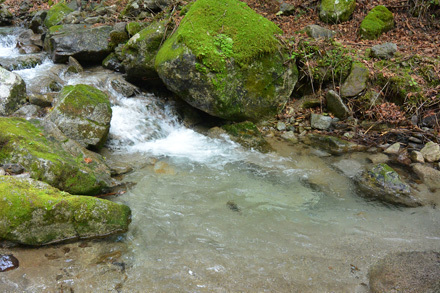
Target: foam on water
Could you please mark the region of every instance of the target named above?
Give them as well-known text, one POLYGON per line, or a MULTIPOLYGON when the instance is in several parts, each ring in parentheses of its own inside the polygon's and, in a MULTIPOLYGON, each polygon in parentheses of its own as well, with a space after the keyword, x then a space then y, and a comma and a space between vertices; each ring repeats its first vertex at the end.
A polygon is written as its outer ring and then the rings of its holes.
POLYGON ((0 34, 0 57, 7 58, 14 58, 18 56, 19 54, 18 50, 16 47, 16 35, 12 35, 2 36, 0 34))

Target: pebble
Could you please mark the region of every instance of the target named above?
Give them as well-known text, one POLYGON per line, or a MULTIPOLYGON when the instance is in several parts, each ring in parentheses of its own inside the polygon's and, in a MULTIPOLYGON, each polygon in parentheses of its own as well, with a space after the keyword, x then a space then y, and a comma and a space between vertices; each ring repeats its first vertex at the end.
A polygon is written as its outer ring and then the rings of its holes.
POLYGON ((410 141, 417 144, 421 144, 423 143, 422 140, 419 139, 415 137, 409 137, 409 141, 410 141))
POLYGON ((399 151, 401 146, 398 142, 390 146, 384 150, 384 153, 394 155, 398 154, 399 151))
POLYGON ((423 155, 418 151, 412 151, 410 155, 411 160, 416 163, 424 163, 425 161, 423 155))
POLYGON ((280 131, 285 131, 286 129, 286 124, 284 122, 280 121, 278 121, 277 126, 277 130, 280 131))

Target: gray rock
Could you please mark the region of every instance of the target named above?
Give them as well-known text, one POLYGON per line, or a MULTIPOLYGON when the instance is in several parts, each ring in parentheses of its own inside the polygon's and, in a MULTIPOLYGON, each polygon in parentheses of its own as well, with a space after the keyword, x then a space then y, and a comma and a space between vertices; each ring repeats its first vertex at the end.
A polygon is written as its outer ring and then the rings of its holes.
POLYGON ((440 160, 440 148, 439 144, 432 142, 428 142, 421 151, 420 151, 424 158, 427 162, 434 162, 440 160))
POLYGON ((40 10, 33 16, 30 24, 30 29, 36 34, 40 34, 44 33, 45 30, 44 25, 44 21, 47 15, 47 11, 43 10, 40 10))
POLYGON ((353 160, 343 159, 339 161, 332 165, 346 176, 352 178, 359 175, 363 170, 363 168, 362 164, 357 161, 353 160))
POLYGON ((378 164, 355 178, 356 183, 365 196, 389 203, 413 207, 421 205, 421 202, 416 198, 412 196, 410 186, 402 180, 396 171, 386 164, 378 164))
POLYGON ((429 293, 433 293, 440 292, 440 253, 431 251, 433 252, 406 252, 396 253, 389 255, 371 267, 368 272, 370 289, 372 293, 391 292, 399 292, 416 293, 420 292, 429 293))
POLYGON ((23 46, 30 45, 32 44, 31 39, 34 35, 34 32, 30 29, 28 29, 23 31, 17 36, 17 40, 16 40, 18 44, 23 46))
POLYGON ((109 55, 103 60, 102 65, 105 68, 118 72, 124 73, 125 71, 124 67, 119 59, 115 53, 112 53, 109 55))
POLYGON ((327 130, 331 127, 333 120, 331 117, 317 114, 312 113, 311 116, 311 127, 315 129, 323 130, 327 130))
POLYGON ((379 154, 375 154, 368 156, 368 158, 372 163, 376 165, 376 164, 385 163, 389 161, 389 157, 385 154, 381 153, 377 153, 379 154))
POLYGON ((0 168, 0 176, 2 176, 6 175, 6 171, 1 167, 0 168))
POLYGON ((415 163, 424 163, 425 161, 422 153, 418 151, 412 151, 410 155, 411 160, 415 163))
POLYGON ((61 131, 68 137, 80 143, 83 147, 97 149, 103 146, 107 138, 109 131, 112 113, 108 96, 100 90, 88 85, 77 85, 73 86, 65 86, 58 96, 58 102, 54 108, 46 118, 56 124, 61 131))
POLYGON ((124 67, 126 74, 126 79, 131 82, 144 84, 146 82, 153 83, 161 82, 154 66, 154 59, 159 49, 162 42, 166 37, 167 31, 166 21, 162 21, 160 22, 154 22, 147 27, 136 34, 125 44, 119 57, 124 67))
POLYGON ((110 26, 103 26, 93 27, 88 25, 78 24, 68 25, 58 26, 51 29, 45 39, 44 44, 46 50, 50 52, 53 61, 57 63, 65 63, 68 61, 68 57, 71 56, 81 62, 98 63, 102 62, 103 59, 110 54, 111 50, 110 41, 110 32, 114 29, 110 26))
POLYGON ((142 12, 150 12, 148 13, 160 11, 164 9, 169 5, 172 4, 172 0, 130 0, 122 12, 122 15, 132 17, 138 16, 142 12))
POLYGON ((309 36, 315 39, 330 39, 334 37, 336 33, 335 31, 322 27, 318 25, 309 25, 305 27, 305 31, 307 34, 309 36))
POLYGON ((397 51, 397 45, 393 43, 389 43, 380 44, 376 45, 371 48, 371 52, 372 56, 381 59, 391 59, 397 51))
POLYGON ((92 25, 98 23, 100 23, 104 21, 104 18, 101 16, 97 16, 93 17, 88 17, 84 19, 84 21, 86 24, 90 24, 92 25))
POLYGON ((384 153, 392 155, 397 155, 399 153, 401 146, 399 142, 397 142, 395 143, 384 150, 384 153))
POLYGON ((41 116, 42 112, 41 108, 39 106, 33 105, 26 105, 22 107, 15 112, 13 114, 14 117, 20 117, 28 119, 31 118, 36 118, 40 116, 41 116))
POLYGON ((33 54, 41 52, 41 48, 35 45, 27 45, 25 46, 20 46, 19 49, 19 53, 22 54, 33 54))
POLYGON ((424 165, 419 163, 412 166, 413 170, 419 177, 429 189, 434 191, 438 189, 440 189, 440 171, 437 170, 426 165, 424 165))
POLYGON ((355 8, 356 4, 356 0, 322 0, 320 7, 320 13, 319 15, 321 20, 327 23, 338 23, 347 21, 351 16, 355 8))
POLYGON ((118 93, 124 96, 125 97, 131 97, 138 93, 139 91, 137 87, 124 80, 123 78, 115 78, 111 80, 111 87, 118 93))
POLYGON ((280 4, 279 13, 278 11, 277 15, 282 15, 287 16, 295 14, 296 10, 296 7, 289 3, 283 2, 280 4))
POLYGON ((342 100, 342 99, 335 91, 331 90, 330 89, 326 95, 326 101, 328 110, 340 119, 344 119, 348 117, 349 116, 351 112, 342 100))
POLYGON ((32 80, 27 84, 27 89, 30 94, 44 94, 54 92, 58 92, 63 88, 64 81, 59 77, 61 73, 66 67, 65 65, 59 65, 53 67, 42 76, 39 76, 32 80))
POLYGON ((286 124, 284 122, 280 121, 278 121, 277 123, 277 127, 276 125, 278 131, 285 131, 286 129, 286 124))
POLYGON ((295 144, 299 142, 299 140, 293 131, 287 131, 282 134, 281 133, 281 138, 282 138, 287 141, 291 143, 295 144))
POLYGON ((36 105, 42 107, 51 107, 55 97, 56 93, 50 93, 46 94, 32 94, 28 96, 29 102, 34 105, 36 105))
POLYGON ((4 116, 12 114, 15 111, 22 105, 26 102, 26 86, 24 81, 20 76, 1 67, 0 68, 0 115, 4 116))
POLYGON ((67 72, 72 73, 80 73, 84 71, 83 67, 81 65, 74 57, 70 56, 69 55, 68 61, 68 65, 67 72))
POLYGON ((342 97, 353 97, 361 93, 366 87, 369 75, 369 71, 367 67, 361 63, 355 62, 352 65, 351 71, 349 75, 342 85, 340 91, 342 97))

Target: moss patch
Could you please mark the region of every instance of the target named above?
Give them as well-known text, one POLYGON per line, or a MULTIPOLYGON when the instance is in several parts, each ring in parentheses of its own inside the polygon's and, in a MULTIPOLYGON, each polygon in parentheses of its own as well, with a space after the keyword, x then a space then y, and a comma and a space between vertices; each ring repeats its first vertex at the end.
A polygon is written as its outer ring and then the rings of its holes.
POLYGON ((279 44, 274 35, 283 33, 276 25, 263 17, 257 14, 244 3, 239 1, 233 0, 215 1, 217 0, 197 0, 190 8, 180 25, 178 30, 168 39, 164 46, 159 52, 156 58, 156 66, 161 63, 171 59, 177 55, 172 48, 173 44, 184 43, 206 67, 213 71, 221 72, 225 70, 227 60, 234 59, 238 64, 243 65, 267 53, 273 52, 277 49, 279 44))
POLYGON ((61 21, 62 21, 65 16, 73 11, 72 9, 68 7, 65 3, 61 2, 50 8, 45 19, 44 24, 47 28, 49 28, 57 24, 61 21))
POLYGON ((371 10, 367 15, 362 22, 360 26, 360 33, 363 38, 368 39, 377 39, 381 34, 390 30, 394 27, 394 22, 393 15, 386 7, 382 5, 378 5, 371 10))

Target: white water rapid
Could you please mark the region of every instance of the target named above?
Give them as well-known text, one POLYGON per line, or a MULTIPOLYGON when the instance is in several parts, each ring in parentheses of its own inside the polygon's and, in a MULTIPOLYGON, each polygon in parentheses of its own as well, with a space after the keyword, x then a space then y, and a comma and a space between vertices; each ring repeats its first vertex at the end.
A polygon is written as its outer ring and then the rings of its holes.
MULTIPOLYGON (((107 149, 103 153, 109 162, 117 162, 133 168, 132 172, 121 178, 129 187, 126 193, 108 199, 129 205, 133 213, 133 221, 126 235, 36 248, 22 247, 0 247, 0 253, 13 254, 21 261, 18 269, 0 274, 0 291, 7 292, 368 292, 368 268, 378 260, 391 252, 440 249, 440 213, 432 207, 404 209, 369 201, 359 196, 351 180, 333 167, 334 163, 347 158, 367 165, 366 154, 358 153, 337 157, 320 157, 313 155, 313 149, 299 145, 290 146, 280 142, 273 142, 279 153, 264 154, 246 149, 226 139, 213 139, 186 127, 180 122, 172 103, 145 91, 129 99, 117 93, 111 86, 111 81, 122 77, 118 74, 99 68, 89 68, 82 74, 65 75, 65 67, 47 61, 34 68, 15 71, 26 81, 29 92, 49 73, 56 72, 64 84, 90 84, 108 93, 112 104, 113 115, 107 149)), ((16 55, 9 37, 0 37, 0 57, 16 55)))

